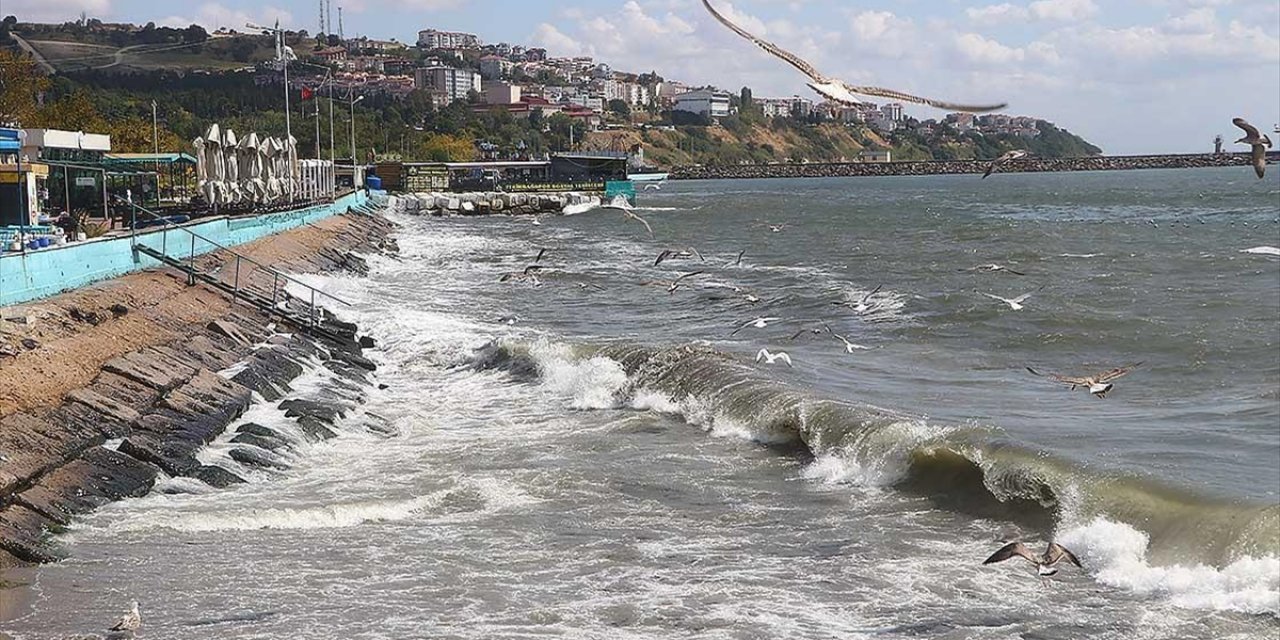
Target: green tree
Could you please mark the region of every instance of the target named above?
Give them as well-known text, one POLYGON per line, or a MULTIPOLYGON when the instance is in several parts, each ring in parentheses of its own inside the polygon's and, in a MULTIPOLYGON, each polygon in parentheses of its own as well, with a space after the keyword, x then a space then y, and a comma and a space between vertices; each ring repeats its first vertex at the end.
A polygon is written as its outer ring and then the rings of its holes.
POLYGON ((50 85, 50 80, 42 74, 35 62, 24 55, 8 50, 0 49, 0 124, 29 126, 37 110, 37 99, 50 85))
POLYGON ((630 106, 624 101, 620 99, 614 99, 609 101, 608 106, 609 111, 619 118, 622 119, 629 119, 631 115, 630 106))

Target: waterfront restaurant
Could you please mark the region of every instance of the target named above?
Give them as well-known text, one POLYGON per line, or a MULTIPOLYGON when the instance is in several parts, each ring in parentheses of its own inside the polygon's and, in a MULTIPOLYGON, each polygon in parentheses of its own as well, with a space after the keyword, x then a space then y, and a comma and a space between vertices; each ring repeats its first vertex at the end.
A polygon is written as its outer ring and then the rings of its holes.
POLYGON ((24 133, 16 129, 0 128, 0 227, 33 225, 37 223, 40 212, 40 191, 48 177, 49 169, 47 165, 22 160, 20 155, 24 133))

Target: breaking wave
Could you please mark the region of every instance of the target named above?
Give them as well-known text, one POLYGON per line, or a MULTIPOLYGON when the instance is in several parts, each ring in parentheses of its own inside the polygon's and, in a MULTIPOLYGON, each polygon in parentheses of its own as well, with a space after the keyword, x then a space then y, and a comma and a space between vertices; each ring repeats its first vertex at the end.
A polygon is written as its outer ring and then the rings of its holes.
POLYGON ((531 345, 493 343, 479 350, 475 367, 504 370, 562 396, 577 409, 629 408, 673 414, 716 435, 737 436, 772 445, 793 445, 814 458, 803 473, 808 479, 910 492, 930 499, 940 507, 1023 524, 1076 548, 1100 583, 1164 597, 1179 606, 1280 614, 1280 506, 1227 501, 1195 494, 1124 473, 1103 473, 1009 440, 996 427, 936 425, 920 418, 862 403, 826 398, 781 384, 730 355, 705 346, 654 348, 629 345, 586 347, 539 341, 531 345))

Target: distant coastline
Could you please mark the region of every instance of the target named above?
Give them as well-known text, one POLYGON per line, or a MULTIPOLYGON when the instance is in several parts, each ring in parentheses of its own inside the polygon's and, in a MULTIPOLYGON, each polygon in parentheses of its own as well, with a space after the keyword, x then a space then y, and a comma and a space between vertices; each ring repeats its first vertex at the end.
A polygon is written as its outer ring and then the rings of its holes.
MULTIPOLYGON (((990 161, 978 160, 951 160, 874 163, 824 163, 681 167, 671 170, 669 178, 674 180, 845 177, 973 174, 982 174, 990 161)), ((1183 154, 1081 157, 1069 158, 1030 158, 1010 163, 1000 168, 1001 173, 1091 171, 1248 166, 1250 162, 1248 154, 1183 154)))

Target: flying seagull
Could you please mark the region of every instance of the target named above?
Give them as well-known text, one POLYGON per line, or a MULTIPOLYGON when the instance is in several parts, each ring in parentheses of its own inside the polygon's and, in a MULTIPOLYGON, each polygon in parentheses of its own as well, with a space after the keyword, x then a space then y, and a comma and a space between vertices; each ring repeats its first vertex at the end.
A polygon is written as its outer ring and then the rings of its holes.
POLYGON ((1070 386, 1071 390, 1081 387, 1085 388, 1096 397, 1103 398, 1113 387, 1112 381, 1125 376, 1144 363, 1138 362, 1088 376, 1079 377, 1065 376, 1058 374, 1043 374, 1030 367, 1025 368, 1032 374, 1050 379, 1070 386))
POLYGON ((1266 149, 1271 147, 1272 143, 1268 136, 1262 134, 1252 125, 1242 118, 1233 118, 1233 124, 1245 132, 1246 136, 1234 141, 1238 144, 1243 143, 1251 145, 1251 158, 1252 164, 1259 179, 1263 179, 1265 172, 1265 159, 1266 149))
POLYGON ((786 363, 789 367, 793 366, 790 356, 786 352, 770 353, 767 349, 763 348, 757 353, 756 360, 757 364, 763 360, 767 364, 771 365, 780 360, 786 363))
POLYGON ((700 260, 705 262, 705 258, 693 247, 685 247, 687 248, 673 250, 669 249, 663 250, 658 256, 654 263, 654 267, 660 265, 664 260, 682 258, 696 257, 700 260))
POLYGON ((766 328, 770 323, 782 320, 780 317, 760 317, 745 323, 730 333, 730 337, 745 329, 750 327, 759 328, 766 328))
POLYGON ((984 292, 982 295, 1008 304, 1012 310, 1016 311, 1024 308, 1024 302, 1037 292, 1040 290, 1038 289, 1035 291, 1026 293, 1011 299, 984 292))
POLYGON ((882 284, 876 287, 872 290, 862 295, 856 303, 851 301, 837 302, 831 303, 840 306, 846 306, 852 308, 855 313, 861 314, 867 312, 871 306, 870 302, 872 297, 882 289, 882 284))
POLYGON ((1077 557, 1069 550, 1057 543, 1049 543, 1043 555, 1032 552, 1023 542, 1011 542, 1000 549, 983 562, 984 565, 1002 562, 1014 557, 1021 557, 1032 563, 1036 567, 1038 575, 1047 577, 1058 573, 1056 565, 1064 559, 1078 567, 1083 568, 1077 557))
POLYGON ((120 617, 116 622, 109 630, 112 631, 128 631, 130 632, 137 631, 142 625, 139 608, 139 602, 133 601, 130 611, 120 617))
POLYGON ((870 348, 859 344, 853 343, 844 336, 835 333, 828 328, 828 332, 836 339, 843 343, 846 353, 851 354, 858 350, 870 350, 870 348))
POLYGON ((680 276, 671 281, 647 281, 640 284, 649 285, 665 286, 669 294, 676 292, 679 288, 683 286, 682 281, 687 278, 699 275, 703 272, 695 271, 680 276))
POLYGON ((965 269, 960 269, 961 272, 985 272, 983 273, 1004 271, 1014 275, 1023 276, 1027 274, 1014 270, 1006 266, 993 263, 989 264, 984 264, 965 269))
POLYGON ((850 85, 841 80, 824 76, 808 62, 768 41, 758 38, 727 19, 714 8, 708 0, 703 0, 703 4, 716 20, 740 36, 750 41, 772 55, 781 59, 794 67, 809 78, 808 86, 825 97, 845 105, 857 105, 863 103, 854 94, 885 98, 906 102, 922 104, 948 110, 980 113, 993 111, 1006 107, 1005 103, 990 105, 963 105, 916 96, 893 90, 879 87, 850 85))
POLYGON ((989 163, 985 172, 982 177, 983 180, 988 177, 1000 167, 1011 161, 1026 157, 1028 154, 1027 150, 1015 149, 1006 152, 999 157, 989 163))

